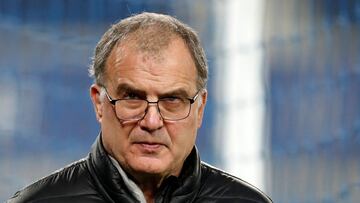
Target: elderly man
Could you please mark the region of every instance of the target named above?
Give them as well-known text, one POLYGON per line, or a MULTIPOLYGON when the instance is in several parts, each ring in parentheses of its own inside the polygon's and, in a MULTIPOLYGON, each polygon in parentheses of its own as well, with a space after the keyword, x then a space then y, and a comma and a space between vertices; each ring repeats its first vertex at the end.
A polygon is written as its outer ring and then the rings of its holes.
POLYGON ((201 125, 207 97, 206 85, 207 79, 207 67, 205 55, 197 36, 192 29, 170 16, 151 13, 143 13, 125 19, 114 25, 103 35, 95 50, 95 54, 90 71, 96 82, 90 87, 90 93, 97 119, 101 127, 101 131, 88 156, 36 182, 14 195, 8 202, 54 203, 59 202, 144 202, 239 202, 249 203, 272 202, 269 198, 253 186, 225 172, 201 162, 195 144, 197 130, 201 125))

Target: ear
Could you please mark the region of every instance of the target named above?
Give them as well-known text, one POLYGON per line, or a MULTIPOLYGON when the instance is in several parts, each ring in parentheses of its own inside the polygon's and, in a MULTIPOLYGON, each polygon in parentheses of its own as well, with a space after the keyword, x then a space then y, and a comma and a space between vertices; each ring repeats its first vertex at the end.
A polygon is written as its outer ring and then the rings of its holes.
POLYGON ((103 101, 101 97, 101 87, 99 85, 95 84, 92 84, 90 88, 90 94, 93 105, 97 120, 101 123, 103 112, 103 105, 102 101, 103 101))
POLYGON ((201 127, 204 113, 205 105, 206 107, 207 97, 207 90, 205 89, 201 91, 201 95, 198 95, 201 97, 201 101, 197 104, 199 105, 197 111, 198 116, 197 118, 198 120, 197 119, 198 126, 196 127, 200 128, 201 127))

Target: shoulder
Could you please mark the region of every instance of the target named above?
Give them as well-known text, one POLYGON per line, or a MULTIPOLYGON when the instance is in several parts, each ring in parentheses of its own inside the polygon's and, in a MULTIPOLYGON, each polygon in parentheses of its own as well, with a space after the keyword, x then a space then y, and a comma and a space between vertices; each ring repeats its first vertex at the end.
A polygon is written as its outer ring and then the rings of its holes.
POLYGON ((203 162, 201 164, 201 183, 202 181, 199 197, 199 202, 206 202, 210 201, 221 202, 235 202, 258 203, 272 203, 271 199, 268 197, 261 191, 252 185, 232 175, 210 165, 203 162))
POLYGON ((95 189, 94 191, 90 179, 90 175, 87 169, 86 159, 82 159, 56 171, 50 175, 43 178, 17 192, 12 198, 7 201, 7 203, 18 203, 29 202, 33 203, 54 202, 71 202, 80 199, 88 198, 96 194, 95 189))

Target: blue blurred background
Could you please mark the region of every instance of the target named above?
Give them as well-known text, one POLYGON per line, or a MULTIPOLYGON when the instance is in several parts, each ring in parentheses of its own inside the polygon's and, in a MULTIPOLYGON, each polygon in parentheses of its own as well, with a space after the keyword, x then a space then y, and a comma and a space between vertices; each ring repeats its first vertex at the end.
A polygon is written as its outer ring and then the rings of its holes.
POLYGON ((106 29, 118 20, 142 11, 157 12, 174 15, 197 30, 208 55, 210 75, 208 87, 209 97, 204 124, 200 130, 197 142, 203 160, 231 172, 261 188, 277 203, 311 203, 360 202, 360 0, 303 0, 258 0, 248 1, 226 0, 187 0, 181 1, 149 0, 0 0, 0 202, 8 198, 17 190, 39 178, 61 167, 86 155, 99 130, 88 94, 88 89, 92 82, 86 73, 94 47, 106 29))

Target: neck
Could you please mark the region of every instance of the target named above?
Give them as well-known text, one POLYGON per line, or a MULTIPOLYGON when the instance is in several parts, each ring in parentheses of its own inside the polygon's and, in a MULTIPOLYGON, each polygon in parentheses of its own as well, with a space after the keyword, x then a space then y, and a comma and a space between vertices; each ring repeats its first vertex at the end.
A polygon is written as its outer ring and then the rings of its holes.
POLYGON ((140 178, 136 177, 136 180, 137 184, 143 193, 147 203, 151 203, 155 202, 155 196, 160 186, 164 179, 164 177, 142 177, 140 178))
POLYGON ((151 203, 155 202, 155 196, 164 180, 168 178, 170 176, 174 176, 178 177, 180 173, 181 169, 181 168, 175 171, 175 173, 169 174, 170 173, 160 174, 152 174, 135 172, 128 168, 124 168, 127 172, 127 174, 137 185, 140 189, 142 191, 147 203, 151 203))
POLYGON ((157 189, 158 188, 149 187, 151 188, 146 188, 142 186, 140 186, 141 189, 143 193, 147 203, 154 203, 155 201, 155 196, 157 189))

